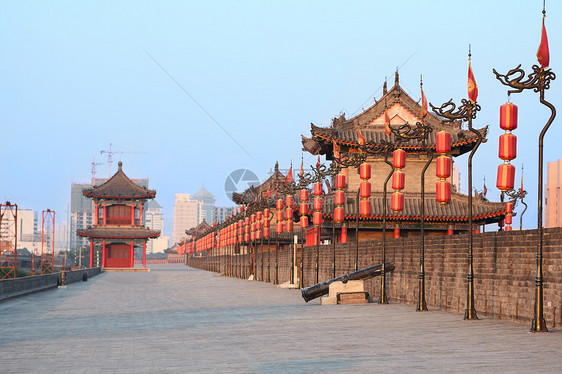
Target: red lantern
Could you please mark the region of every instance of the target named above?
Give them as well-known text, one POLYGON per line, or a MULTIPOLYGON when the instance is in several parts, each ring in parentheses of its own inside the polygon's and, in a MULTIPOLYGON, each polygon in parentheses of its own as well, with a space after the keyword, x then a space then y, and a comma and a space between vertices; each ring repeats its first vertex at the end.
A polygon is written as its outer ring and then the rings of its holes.
POLYGON ((276 213, 276 221, 279 222, 283 221, 284 219, 284 214, 283 210, 278 210, 276 213))
POLYGON ((509 225, 507 226, 506 226, 504 230, 507 231, 512 231, 512 227, 509 225))
POLYGON ((400 230, 399 228, 395 228, 394 231, 394 238, 396 239, 400 238, 400 230))
POLYGON ((292 220, 293 218, 293 213, 294 213, 292 208, 288 208, 286 209, 285 218, 288 220, 292 220))
POLYGON ((293 220, 291 219, 286 221, 286 231, 289 232, 293 231, 293 220))
POLYGON ((505 163, 498 166, 497 178, 496 187, 502 191, 507 191, 512 190, 514 186, 515 176, 515 167, 509 163, 505 163))
POLYGON ((264 208, 263 215, 264 219, 268 220, 270 217, 270 211, 267 207, 265 210, 264 208))
POLYGON ((283 233, 283 222, 277 222, 276 227, 276 233, 281 234, 279 233, 283 233))
POLYGON ((346 178, 344 174, 337 174, 335 180, 335 188, 338 189, 345 189, 346 185, 346 178))
POLYGON ((506 214, 504 222, 507 225, 511 225, 512 223, 512 215, 510 214, 506 214))
POLYGON ((322 198, 318 197, 316 197, 315 199, 314 197, 313 209, 316 210, 322 210, 323 206, 323 202, 322 198))
POLYGON ((361 182, 360 185, 360 197, 365 198, 367 198, 371 196, 371 183, 369 182, 361 182))
POLYGON ((441 180, 436 183, 436 200, 441 203, 445 204, 451 201, 451 186, 449 182, 442 180, 441 180))
POLYGON ((266 228, 266 227, 269 228, 270 226, 270 220, 268 219, 264 219, 263 223, 263 227, 266 228))
POLYGON ((343 222, 344 220, 344 208, 340 206, 334 208, 334 222, 339 223, 343 222))
POLYGON ((314 212, 313 215, 313 224, 317 226, 318 226, 322 225, 323 221, 323 219, 322 212, 314 212))
POLYGON ((256 219, 259 221, 263 220, 262 219, 262 212, 260 211, 259 210, 256 214, 256 219))
POLYGON ((402 211, 404 208, 404 194, 403 194, 399 192, 396 192, 392 194, 391 203, 391 209, 396 212, 398 211, 402 211))
POLYGON ((517 118, 518 110, 517 106, 511 103, 506 103, 500 107, 500 128, 507 131, 511 131, 517 128, 517 118))
POLYGON ((367 180, 371 178, 371 165, 367 163, 362 163, 360 166, 360 178, 364 180, 367 180))
POLYGON ((307 228, 309 224, 308 217, 303 215, 303 216, 300 217, 300 225, 302 229, 307 228))
POLYGON ((401 171, 396 171, 393 173, 392 180, 392 188, 396 190, 400 190, 404 189, 405 185, 405 175, 406 174, 401 171))
POLYGON ((339 190, 335 191, 335 204, 337 205, 341 205, 345 204, 345 192, 342 190, 339 190))
POLYGON ((309 197, 309 191, 306 189, 302 189, 304 190, 300 190, 300 201, 303 202, 307 201, 309 197))
POLYGON ((321 196, 323 193, 323 189, 322 184, 321 182, 317 182, 315 183, 314 184, 314 195, 319 196, 321 196))
POLYGON ((371 216, 371 204, 369 199, 365 199, 367 200, 361 200, 360 203, 360 216, 363 217, 367 217, 371 216))
POLYGON ((294 202, 294 200, 293 196, 289 195, 286 198, 286 206, 288 207, 292 207, 294 202))
POLYGON ((402 149, 396 149, 393 153, 393 164, 394 168, 399 169, 401 169, 405 167, 406 158, 405 155, 405 151, 402 149))
POLYGON ((505 161, 509 161, 516 158, 517 148, 517 137, 510 133, 506 133, 501 135, 499 141, 499 153, 498 151, 499 158, 505 161))
POLYGON ((439 153, 446 153, 450 152, 451 148, 451 134, 447 132, 443 131, 441 131, 436 134, 436 152, 439 153))
POLYGON ((263 235, 266 239, 270 237, 270 228, 268 227, 264 227, 263 231, 263 235))
POLYGON ((255 223, 256 221, 256 214, 251 214, 250 219, 252 223, 255 223))
POLYGON ((256 240, 260 240, 261 238, 261 231, 256 231, 255 236, 256 240))
POLYGON ((250 236, 251 241, 254 241, 255 239, 255 231, 251 231, 250 236))
POLYGON ((452 162, 451 158, 447 156, 440 156, 437 158, 436 165, 436 174, 438 178, 448 178, 451 176, 452 162))
POLYGON ((249 217, 245 217, 244 219, 244 223, 247 227, 250 223, 250 219, 249 217))
POLYGON ((284 206, 283 201, 283 199, 278 199, 276 202, 276 209, 278 210, 282 210, 284 206))
POLYGON ((309 213, 308 205, 309 204, 304 202, 300 204, 300 213, 301 215, 305 215, 309 213))
POLYGON ((509 202, 507 203, 506 204, 506 212, 508 213, 512 213, 513 211, 513 204, 509 202))

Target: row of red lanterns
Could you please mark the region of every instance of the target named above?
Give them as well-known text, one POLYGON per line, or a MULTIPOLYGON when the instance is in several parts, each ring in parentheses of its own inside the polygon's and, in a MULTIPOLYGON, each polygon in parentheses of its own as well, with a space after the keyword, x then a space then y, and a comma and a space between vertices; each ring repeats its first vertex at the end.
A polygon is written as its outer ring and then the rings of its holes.
POLYGON ((500 107, 500 128, 505 130, 505 134, 501 135, 499 141, 499 148, 498 155, 500 159, 504 160, 504 163, 498 166, 497 179, 496 184, 497 188, 504 192, 512 190, 514 188, 515 176, 515 167, 508 162, 516 158, 517 137, 510 132, 517 128, 517 115, 518 109, 516 105, 508 102, 500 107))
POLYGON ((400 191, 404 189, 405 185, 405 173, 401 170, 405 168, 406 161, 406 157, 404 149, 396 149, 393 153, 393 166, 395 170, 393 174, 392 187, 395 191, 392 195, 391 202, 391 210, 395 212, 403 211, 404 207, 404 194, 400 191))
POLYGON ((441 131, 436 134, 436 151, 439 155, 436 161, 436 176, 440 179, 436 184, 436 200, 443 205, 449 203, 451 200, 451 184, 447 179, 451 176, 452 168, 452 159, 448 154, 451 149, 451 136, 449 132, 441 131))

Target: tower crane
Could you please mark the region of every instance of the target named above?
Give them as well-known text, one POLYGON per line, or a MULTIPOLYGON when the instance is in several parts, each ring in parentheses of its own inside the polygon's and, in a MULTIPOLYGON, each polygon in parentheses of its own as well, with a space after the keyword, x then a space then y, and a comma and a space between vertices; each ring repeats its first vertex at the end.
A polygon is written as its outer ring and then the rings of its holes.
POLYGON ((91 168, 92 176, 92 188, 95 184, 96 168, 97 165, 102 165, 105 163, 96 163, 95 161, 95 157, 93 157, 93 160, 91 164, 92 170, 91 168))
POLYGON ((111 173, 112 159, 114 154, 146 154, 146 152, 141 152, 129 151, 131 152, 125 151, 116 151, 112 150, 112 143, 109 144, 109 149, 107 150, 102 150, 101 149, 100 154, 102 154, 106 153, 108 158, 107 162, 109 171, 108 178, 110 178, 112 174, 111 173))

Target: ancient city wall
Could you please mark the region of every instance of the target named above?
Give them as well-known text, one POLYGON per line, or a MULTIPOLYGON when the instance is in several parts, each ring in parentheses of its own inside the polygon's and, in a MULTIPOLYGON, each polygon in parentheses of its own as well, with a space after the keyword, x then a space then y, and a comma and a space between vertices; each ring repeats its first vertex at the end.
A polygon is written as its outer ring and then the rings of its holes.
MULTIPOLYGON (((533 319, 535 293, 537 230, 517 231, 474 234, 474 271, 475 305, 478 316, 528 323, 533 319)), ((426 300, 429 309, 438 309, 463 314, 466 306, 468 234, 450 236, 425 237, 426 300)), ((420 237, 387 239, 386 259, 395 261, 396 270, 388 275, 388 294, 390 302, 398 302, 415 306, 417 302, 420 237)), ((543 255, 544 297, 544 315, 548 328, 559 327, 562 323, 562 228, 544 229, 543 255)), ((249 255, 202 257, 189 258, 189 266, 221 272, 231 276, 249 277, 249 255)), ((335 246, 336 277, 354 270, 356 243, 335 246)), ((258 252, 255 257, 256 276, 258 280, 275 281, 275 251, 269 252, 258 252)), ((380 263, 382 241, 359 242, 359 269, 380 263)), ((333 278, 333 245, 321 245, 319 251, 319 282, 333 278)), ((304 287, 315 283, 315 269, 316 247, 304 247, 304 287)), ((277 269, 279 284, 290 279, 290 253, 288 248, 282 248, 278 253, 277 269)), ((368 280, 368 288, 376 300, 380 297, 380 279, 368 280)), ((297 261, 300 276, 300 246, 297 261)))

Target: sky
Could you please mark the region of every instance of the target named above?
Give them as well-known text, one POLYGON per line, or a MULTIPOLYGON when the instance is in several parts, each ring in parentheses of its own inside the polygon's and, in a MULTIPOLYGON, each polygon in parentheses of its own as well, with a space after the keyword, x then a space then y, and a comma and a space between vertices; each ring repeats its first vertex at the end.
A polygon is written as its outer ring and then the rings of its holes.
MULTIPOLYGON (((489 200, 500 201, 495 182, 498 164, 499 107, 507 101, 506 88, 494 77, 493 68, 504 74, 519 64, 529 74, 540 42, 542 0, 403 1, 50 1, 0 0, 0 117, 2 160, 0 179, 0 201, 10 201, 25 209, 56 211, 58 222, 67 221, 71 183, 88 183, 92 176, 92 163, 95 158, 98 178, 109 175, 106 149, 114 149, 112 174, 121 160, 126 174, 132 178, 148 178, 165 215, 165 233, 171 233, 175 193, 195 193, 203 186, 217 197, 217 206, 234 205, 225 194, 225 180, 236 169, 249 169, 263 181, 269 176, 277 160, 283 170, 303 159, 306 166, 316 163, 315 157, 302 152, 301 135, 310 135, 310 123, 328 127, 332 118, 343 113, 350 119, 380 99, 385 78, 393 85, 394 73, 399 68, 401 88, 418 101, 420 74, 428 101, 437 106, 451 99, 458 103, 467 96, 468 44, 472 49, 472 66, 479 91, 478 102, 482 108, 473 124, 475 128, 490 126, 488 140, 474 156, 473 186, 481 191, 485 177, 489 200)), ((537 201, 538 137, 550 114, 534 92, 514 94, 510 100, 519 107, 518 156, 512 163, 517 167, 516 186, 520 180, 522 164, 529 207, 523 221, 524 228, 537 228, 537 201)), ((549 40, 551 68, 556 74, 562 60, 562 2, 547 1, 546 26, 549 40)), ((544 163, 561 158, 562 126, 558 117, 548 131, 544 149, 544 163)), ((556 106, 562 104, 562 84, 555 79, 544 97, 556 106)), ((467 192, 466 155, 456 160, 461 172, 461 190, 467 192)))

